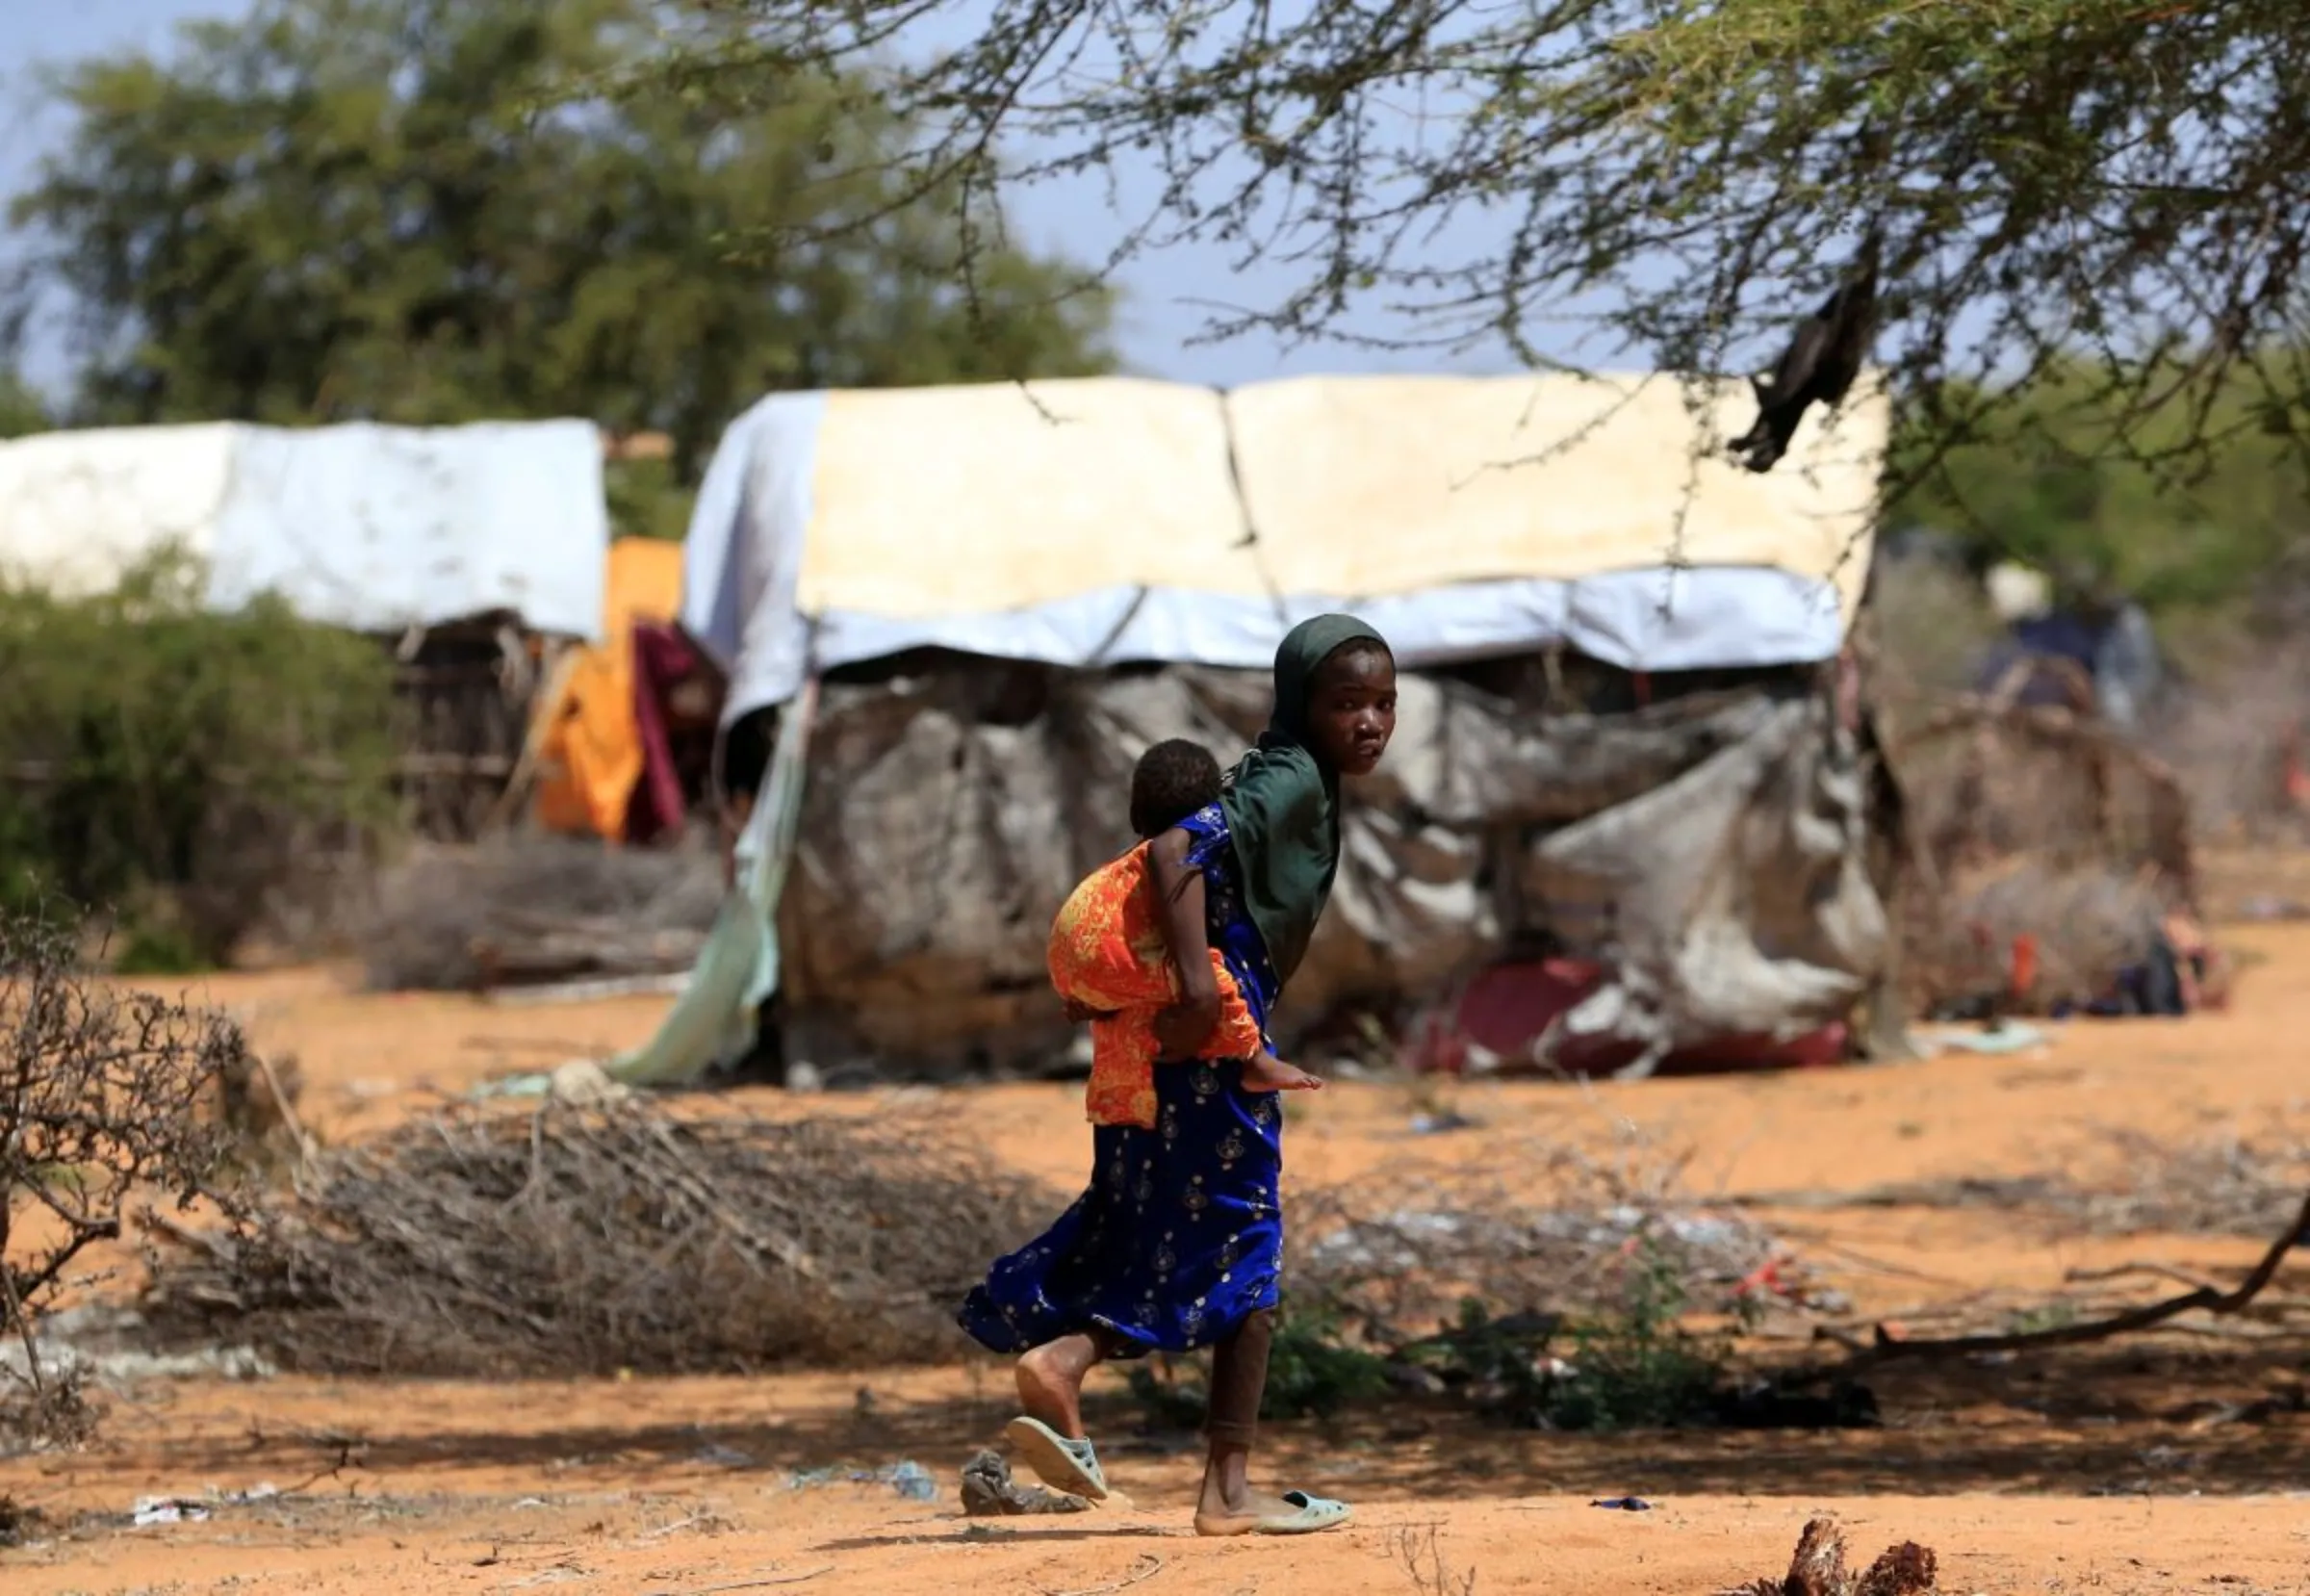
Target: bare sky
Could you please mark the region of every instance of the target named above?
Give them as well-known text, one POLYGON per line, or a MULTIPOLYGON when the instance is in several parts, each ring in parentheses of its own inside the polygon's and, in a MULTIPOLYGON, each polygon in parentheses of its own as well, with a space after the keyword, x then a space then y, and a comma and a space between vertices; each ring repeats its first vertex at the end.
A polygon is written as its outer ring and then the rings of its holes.
MULTIPOLYGON (((1192 246, 1142 258, 1126 270, 1121 347, 1129 367, 1146 374, 1229 386, 1280 374, 1439 368, 1432 354, 1396 356, 1345 347, 1282 349, 1274 341, 1251 336, 1217 346, 1188 347, 1208 314, 1195 302, 1270 303, 1282 279, 1237 279, 1224 253, 1192 246)), ((0 193, 2 196, 23 186, 63 129, 57 115, 36 111, 27 64, 64 61, 142 44, 164 44, 177 23, 244 14, 250 0, 0 0, 0 193)), ((1014 225, 1033 245, 1086 260, 1102 259, 1120 236, 1123 223, 1109 211, 1102 192, 1086 186, 1026 190, 1012 202, 1014 225)), ((53 339, 36 338, 29 375, 45 386, 59 379, 62 363, 53 339)), ((1503 359, 1442 363, 1446 369, 1474 373, 1508 370, 1503 359)))

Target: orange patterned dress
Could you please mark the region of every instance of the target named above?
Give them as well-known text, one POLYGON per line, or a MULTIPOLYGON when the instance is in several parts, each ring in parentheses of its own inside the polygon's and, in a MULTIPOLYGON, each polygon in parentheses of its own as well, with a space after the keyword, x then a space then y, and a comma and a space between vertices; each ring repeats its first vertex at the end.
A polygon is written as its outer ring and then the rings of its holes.
MULTIPOLYGON (((1113 1016, 1092 1022, 1093 1061, 1087 1099, 1088 1118, 1093 1124, 1155 1127, 1157 1105, 1153 1071, 1161 1051, 1153 1026, 1156 1016, 1180 998, 1180 983, 1165 945, 1145 842, 1090 875, 1065 901, 1053 924, 1046 960, 1054 988, 1066 999, 1113 1016)), ((1210 955, 1221 1003, 1219 1022, 1202 1051, 1211 1058, 1250 1058, 1265 1048, 1260 1026, 1216 947, 1210 955)))

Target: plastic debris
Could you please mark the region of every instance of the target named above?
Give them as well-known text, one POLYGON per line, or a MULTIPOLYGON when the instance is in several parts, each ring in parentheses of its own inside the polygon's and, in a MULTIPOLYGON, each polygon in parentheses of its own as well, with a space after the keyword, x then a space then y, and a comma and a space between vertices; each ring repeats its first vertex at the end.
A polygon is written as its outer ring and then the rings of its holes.
POLYGON ((870 1471, 860 1470, 844 1471, 825 1468, 795 1472, 788 1478, 788 1488, 796 1490, 816 1488, 836 1483, 872 1484, 887 1485, 905 1500, 923 1502, 935 1500, 937 1494, 936 1480, 920 1463, 908 1459, 870 1471))

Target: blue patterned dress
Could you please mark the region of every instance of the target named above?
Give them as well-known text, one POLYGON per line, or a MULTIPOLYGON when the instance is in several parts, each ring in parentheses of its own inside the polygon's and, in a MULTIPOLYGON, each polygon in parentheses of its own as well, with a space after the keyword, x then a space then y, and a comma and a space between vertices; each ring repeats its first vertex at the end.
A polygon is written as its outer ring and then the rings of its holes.
MULTIPOLYGON (((1220 1341, 1248 1315, 1276 1305, 1282 1244, 1279 1188, 1282 1118, 1276 1094, 1245 1093, 1240 1059, 1157 1066, 1157 1126, 1094 1126, 1094 1170, 1090 1187, 1043 1235, 992 1266, 985 1282, 967 1296, 957 1318, 962 1328, 991 1351, 1015 1354, 1071 1333, 1100 1332, 1117 1351, 1184 1352, 1220 1341)), ((1279 985, 1258 932, 1243 908, 1239 871, 1222 811, 1214 804, 1183 823, 1192 839, 1188 860, 1205 881, 1207 932, 1264 1033, 1279 985)))

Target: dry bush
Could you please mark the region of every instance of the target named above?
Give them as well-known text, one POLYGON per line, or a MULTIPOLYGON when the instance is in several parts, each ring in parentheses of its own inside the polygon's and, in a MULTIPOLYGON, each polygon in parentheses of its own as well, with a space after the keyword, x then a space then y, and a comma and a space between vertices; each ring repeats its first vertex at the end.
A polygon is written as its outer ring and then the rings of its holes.
POLYGON ((463 1109, 418 1120, 374 1143, 321 1153, 300 1170, 294 1191, 262 1203, 230 1231, 167 1230, 144 1306, 163 1334, 250 1341, 292 1369, 458 1377, 745 1371, 785 1365, 840 1366, 951 1355, 959 1344, 953 1309, 989 1261, 1032 1233, 1052 1203, 923 1120, 681 1119, 639 1101, 596 1111, 553 1103, 528 1114, 463 1109))
POLYGON ((2189 802, 2170 769, 2098 724, 2055 708, 2011 706, 1968 696, 1940 702, 1913 720, 1891 754, 1908 807, 1909 877, 1901 905, 1904 976, 1914 1011, 2004 991, 2009 950, 2024 932, 2038 944, 2039 975, 2026 1000, 2040 1011, 2064 1000, 2081 1004, 2104 993, 2121 967, 2145 957, 2168 908, 2192 906, 2198 888, 2189 802))
POLYGON ((420 849, 379 883, 376 914, 363 940, 368 981, 376 990, 471 991, 510 980, 679 971, 690 967, 717 913, 724 887, 719 858, 711 849, 686 845, 668 849, 609 847, 597 840, 516 832, 473 846, 420 849))
POLYGON ((1306 1192, 1290 1199, 1295 1262, 1287 1284, 1296 1302, 1317 1305, 1360 1327, 1370 1344, 1393 1348, 1453 1317, 1469 1300, 1510 1312, 1617 1313, 1622 1307, 1630 1260, 1663 1274, 1682 1302, 1705 1312, 1735 1308, 1743 1286, 1781 1253, 1775 1239, 1735 1210, 1713 1207, 1681 1188, 1682 1162, 1634 1144, 1607 1160, 1572 1147, 1537 1142, 1499 1164, 1403 1163, 1348 1185, 1306 1192))
POLYGON ((2085 1181, 2064 1171, 2049 1197, 2053 1207, 2098 1234, 2184 1234, 2266 1238, 2281 1230, 2310 1186, 2310 1146, 2249 1143, 2233 1136, 2188 1144, 2169 1144, 2134 1131, 2110 1133, 2117 1167, 2108 1178, 2085 1181))
POLYGON ((226 1164, 233 1137, 215 1112, 225 1077, 246 1058, 243 1036, 228 1019, 146 994, 121 995, 87 978, 79 967, 76 933, 38 918, 0 914, 0 1329, 23 1353, 0 1370, 0 1442, 33 1443, 82 1440, 93 1417, 76 1381, 51 1373, 38 1347, 38 1321, 90 1247, 118 1238, 131 1197, 157 1196, 184 1205, 205 1194, 226 1164))
POLYGON ((1956 563, 1930 555, 1888 553, 1880 558, 1872 578, 1865 622, 1883 693, 1899 701, 1963 692, 1972 686, 1981 665, 2002 630, 1978 582, 1956 563))
POLYGON ((2080 1006, 2109 990, 2122 968, 2146 957, 2168 906, 2162 894, 2140 875, 2108 865, 2060 868, 2029 856, 2008 860, 1953 884, 1938 895, 1915 892, 1906 904, 1905 966, 1921 1009, 1939 999, 1999 990, 2006 985, 2006 961, 2016 938, 2027 933, 2039 946, 2038 975, 2025 1006, 2042 1012, 2063 1001, 2080 1006))
POLYGON ((2266 1238, 2282 1227, 2310 1186, 2310 1145, 2246 1142, 2234 1136, 2174 1145, 2131 1131, 2113 1131, 2107 1137, 2107 1159, 2086 1159, 2091 1173, 2068 1168, 2018 1175, 1914 1182, 1829 1197, 1789 1194, 1751 1200, 1778 1205, 1992 1209, 2015 1215, 2035 1214, 2058 1221, 2064 1228, 2103 1236, 2194 1235, 2266 1238))
POLYGON ((2289 641, 2210 662, 2152 734, 2151 742, 2179 774, 2202 834, 2252 841, 2301 841, 2310 831, 2310 817, 2289 801, 2284 788, 2284 758, 2290 737, 2310 753, 2310 644, 2289 641))

